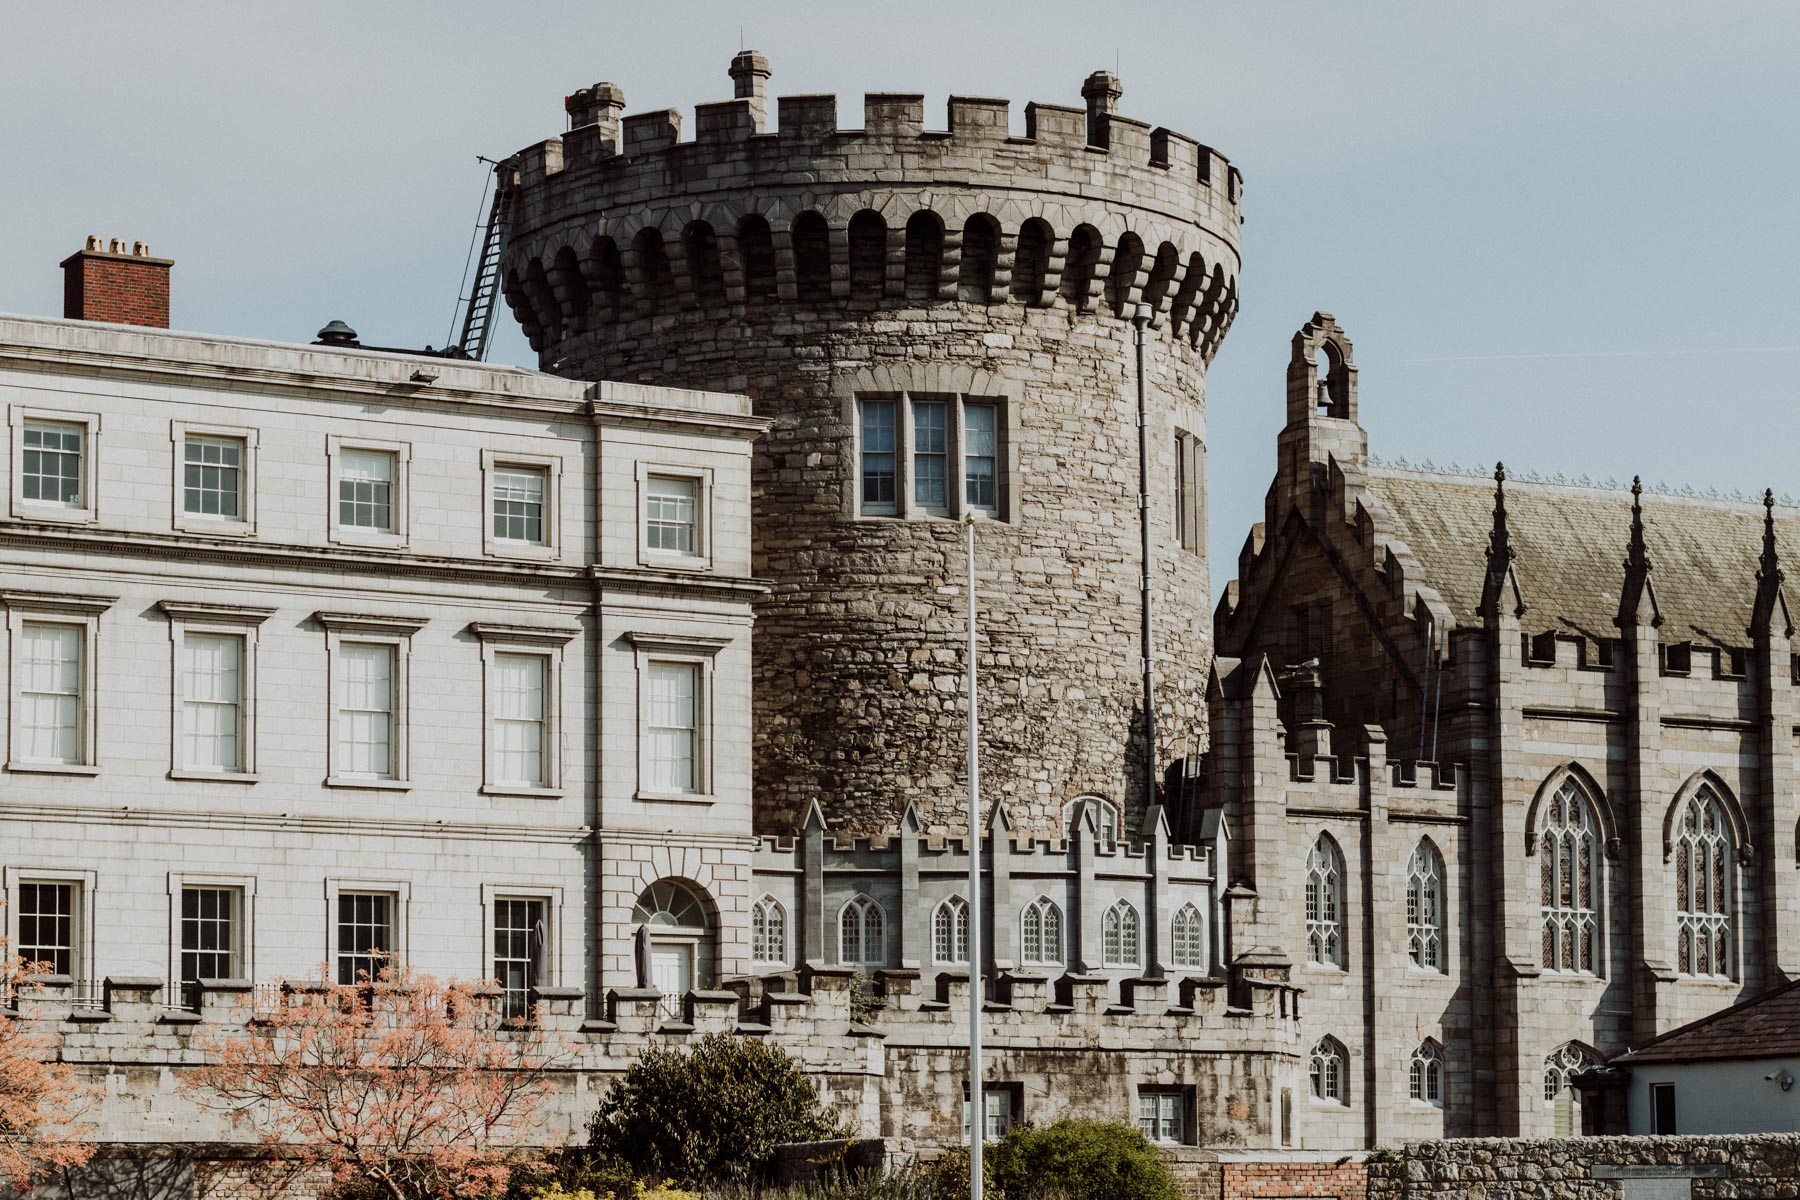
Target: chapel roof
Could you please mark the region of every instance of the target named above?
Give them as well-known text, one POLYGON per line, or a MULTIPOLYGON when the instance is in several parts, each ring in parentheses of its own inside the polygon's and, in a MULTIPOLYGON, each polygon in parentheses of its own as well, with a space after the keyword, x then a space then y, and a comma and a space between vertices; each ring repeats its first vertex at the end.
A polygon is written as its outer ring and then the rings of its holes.
POLYGON ((1783 985, 1751 999, 1658 1036, 1639 1047, 1611 1061, 1624 1065, 1734 1059, 1756 1059, 1800 1055, 1800 981, 1783 985))
MULTIPOLYGON (((1514 566, 1528 611, 1523 621, 1527 631, 1559 630, 1599 639, 1617 637, 1616 617, 1631 519, 1632 496, 1629 491, 1509 480, 1504 487, 1514 566)), ((1642 496, 1646 541, 1662 622, 1661 640, 1738 647, 1747 646, 1765 518, 1762 503, 1647 493, 1642 496)), ((1409 546, 1427 581, 1440 593, 1460 626, 1476 626, 1486 567, 1485 553, 1493 523, 1495 485, 1493 479, 1370 466, 1367 484, 1391 519, 1395 536, 1409 546)), ((1776 542, 1785 562, 1800 565, 1800 509, 1775 508, 1776 542)))

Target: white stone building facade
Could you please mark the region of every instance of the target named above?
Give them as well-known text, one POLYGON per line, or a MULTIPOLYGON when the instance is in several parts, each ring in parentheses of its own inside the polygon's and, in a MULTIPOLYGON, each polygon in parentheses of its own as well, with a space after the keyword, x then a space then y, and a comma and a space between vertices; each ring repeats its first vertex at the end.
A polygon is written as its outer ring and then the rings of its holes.
POLYGON ((9 720, 0 801, 7 932, 30 957, 52 963, 95 1003, 105 977, 163 980, 352 976, 384 949, 437 976, 500 978, 520 1006, 529 987, 594 995, 639 983, 631 939, 642 895, 682 902, 683 924, 659 920, 654 969, 678 992, 748 969, 749 809, 749 445, 761 426, 742 397, 628 385, 575 383, 527 371, 345 347, 291 346, 61 321, 0 318, 0 400, 6 415, 0 578, 9 720))

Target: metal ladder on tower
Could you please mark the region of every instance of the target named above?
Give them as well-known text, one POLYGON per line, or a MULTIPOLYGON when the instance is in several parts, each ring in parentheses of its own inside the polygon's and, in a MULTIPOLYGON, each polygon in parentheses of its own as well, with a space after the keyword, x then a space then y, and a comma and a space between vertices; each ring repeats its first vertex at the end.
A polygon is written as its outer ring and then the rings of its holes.
POLYGON ((484 361, 490 339, 494 308, 499 297, 501 260, 504 250, 513 201, 513 189, 506 186, 503 164, 496 167, 496 185, 487 223, 484 230, 472 288, 468 296, 458 347, 467 358, 484 361))

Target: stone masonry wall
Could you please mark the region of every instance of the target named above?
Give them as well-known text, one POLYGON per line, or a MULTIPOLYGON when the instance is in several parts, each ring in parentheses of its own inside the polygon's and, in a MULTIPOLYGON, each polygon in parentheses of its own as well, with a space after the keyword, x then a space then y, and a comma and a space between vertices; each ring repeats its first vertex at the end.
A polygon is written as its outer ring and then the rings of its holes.
POLYGON ((1007 138, 1004 101, 952 100, 949 134, 925 133, 919 96, 869 96, 863 130, 836 130, 834 97, 782 98, 780 134, 764 133, 763 60, 748 54, 734 64, 740 100, 702 107, 699 141, 680 144, 673 112, 618 118, 624 99, 607 84, 570 98, 571 133, 522 152, 502 177, 516 199, 506 258, 507 299, 551 372, 743 391, 772 423, 755 460, 754 570, 774 585, 756 611, 754 749, 758 832, 794 832, 815 799, 839 833, 890 832, 910 800, 927 834, 961 830, 965 672, 958 430, 949 430, 949 511, 932 514, 909 502, 911 428, 901 419, 896 515, 863 514, 859 497, 859 401, 879 396, 1000 402, 1003 415, 1000 511, 976 530, 981 633, 984 800, 1004 800, 1022 833, 1057 833, 1066 803, 1088 793, 1119 803, 1132 832, 1143 810, 1137 429, 1131 314, 1141 301, 1153 314, 1148 344, 1158 743, 1162 762, 1200 750, 1205 738, 1203 682, 1211 651, 1203 507, 1196 498, 1178 530, 1177 469, 1190 496, 1204 496, 1203 456, 1178 462, 1178 436, 1204 447, 1204 371, 1235 311, 1239 178, 1214 151, 1111 113, 1118 82, 1100 74, 1088 80, 1089 111, 1032 105, 1027 138, 1007 138))
POLYGON ((1430 1197, 1482 1200, 1548 1197, 1563 1200, 1629 1200, 1691 1195, 1696 1200, 1731 1197, 1793 1196, 1800 1176, 1800 1135, 1745 1135, 1709 1137, 1622 1137, 1534 1140, 1492 1139, 1415 1143, 1393 1152, 1371 1156, 1368 1163, 1368 1200, 1425 1200, 1430 1197))

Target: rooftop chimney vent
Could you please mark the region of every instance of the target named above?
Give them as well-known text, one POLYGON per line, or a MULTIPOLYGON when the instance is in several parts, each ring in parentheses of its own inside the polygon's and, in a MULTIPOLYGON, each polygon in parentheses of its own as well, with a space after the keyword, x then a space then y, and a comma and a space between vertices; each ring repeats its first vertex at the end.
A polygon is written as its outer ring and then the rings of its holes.
POLYGON ((64 318, 167 329, 170 324, 170 271, 173 260, 152 257, 147 242, 128 243, 116 237, 109 242, 97 235, 88 236, 84 248, 63 261, 65 289, 64 318))

